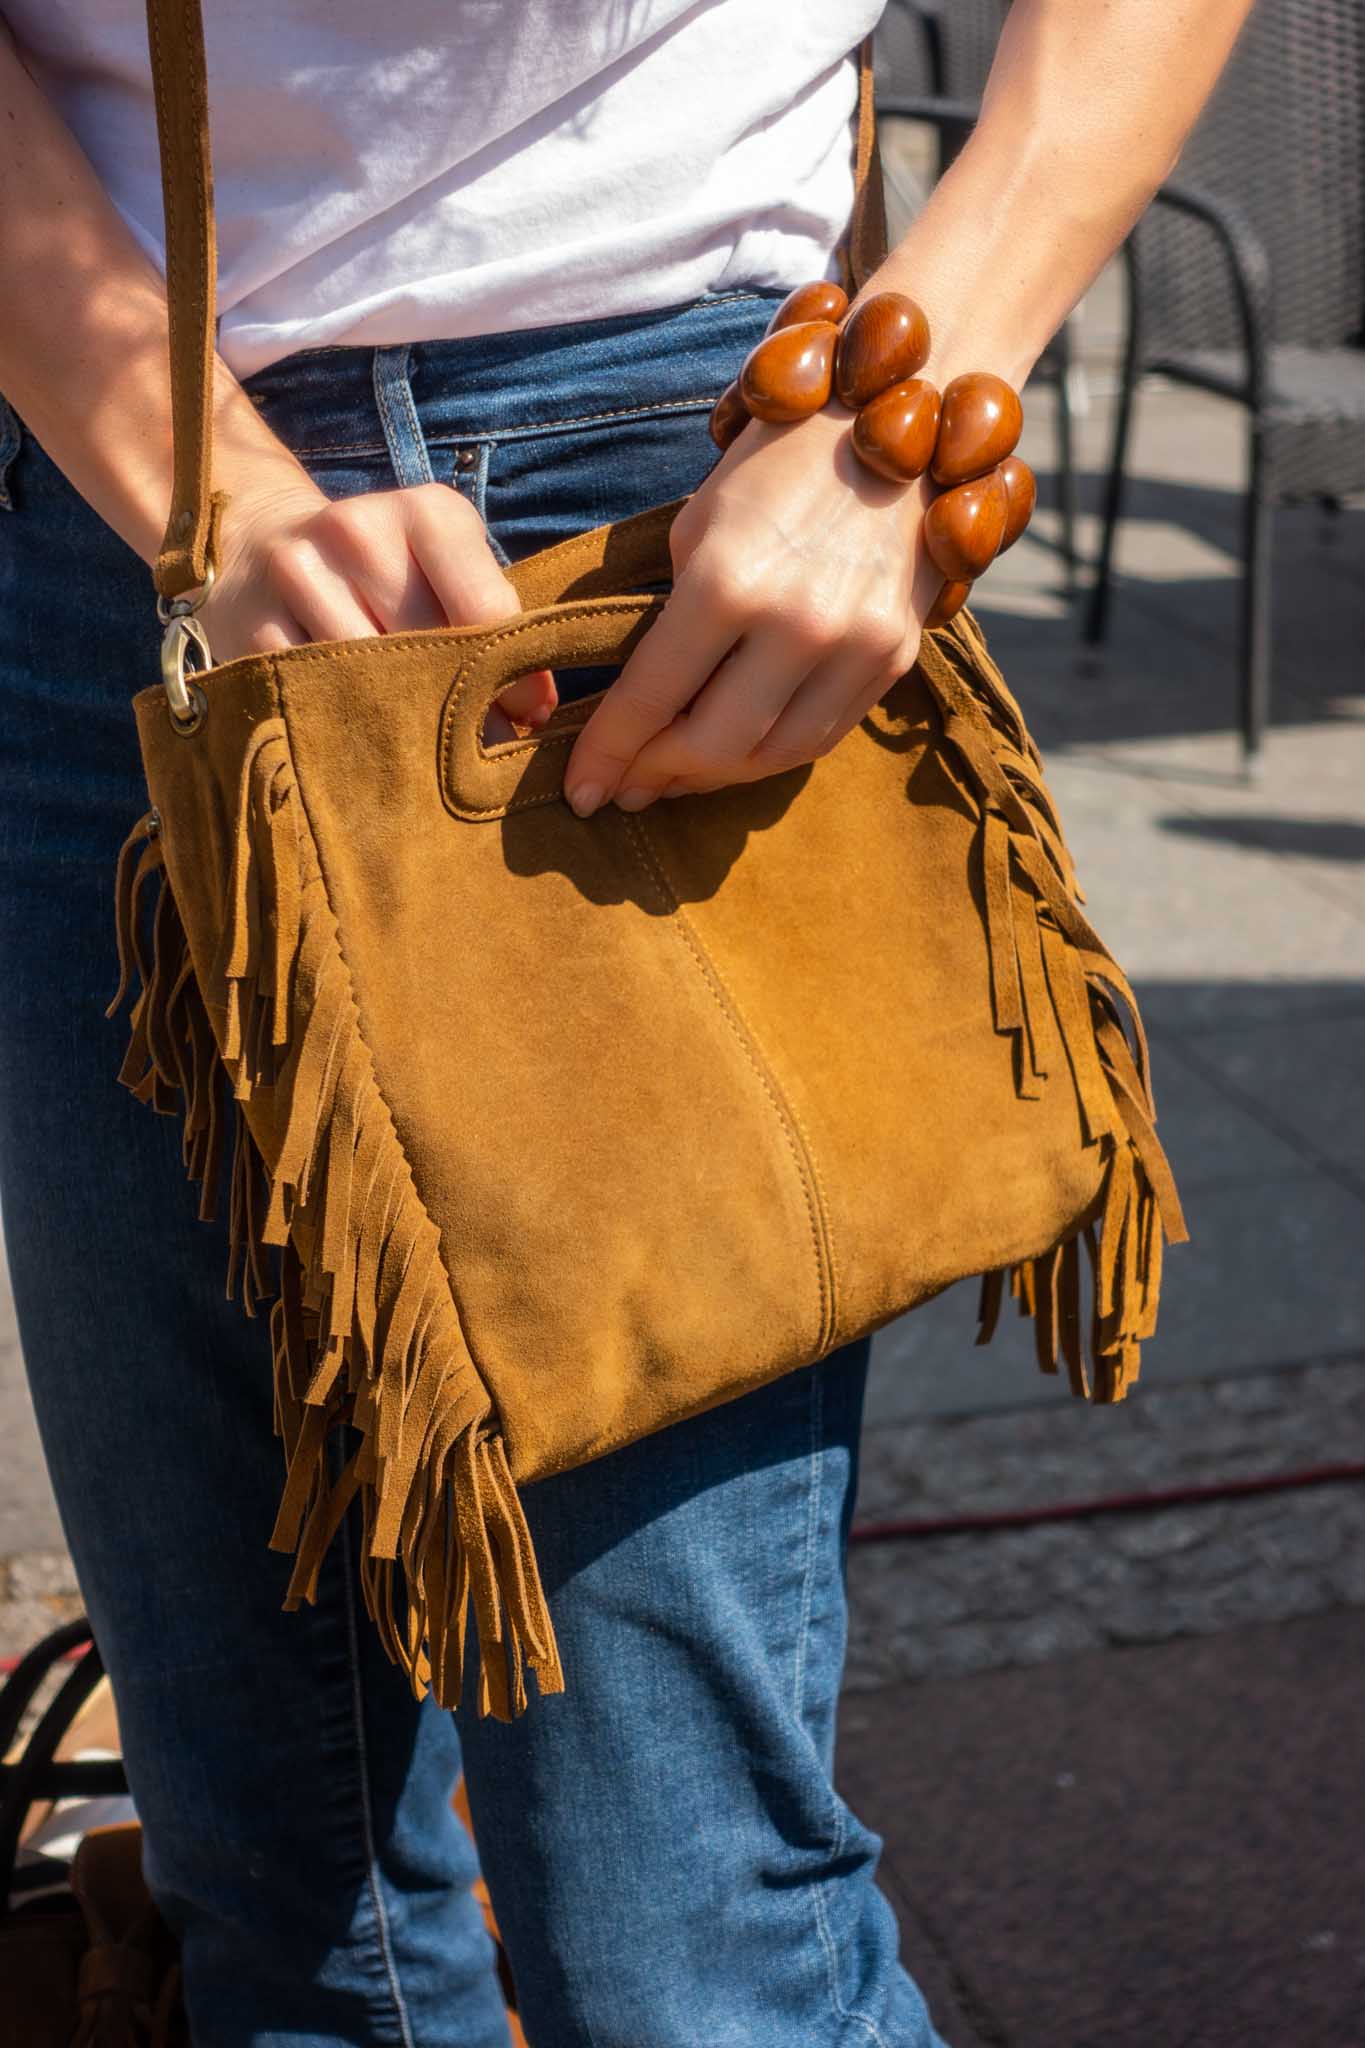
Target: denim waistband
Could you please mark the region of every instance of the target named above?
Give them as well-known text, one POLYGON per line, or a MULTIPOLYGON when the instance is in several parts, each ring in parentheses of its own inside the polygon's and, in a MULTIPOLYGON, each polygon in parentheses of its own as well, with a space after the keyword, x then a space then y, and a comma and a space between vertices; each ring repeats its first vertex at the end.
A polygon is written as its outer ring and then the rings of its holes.
POLYGON ((341 346, 299 351, 250 376, 245 386, 270 426, 301 455, 382 454, 393 440, 387 409, 412 399, 420 409, 423 438, 431 448, 449 442, 504 441, 665 408, 709 407, 753 344, 756 301, 778 304, 785 293, 755 289, 711 296, 672 309, 476 337, 375 346, 341 346))

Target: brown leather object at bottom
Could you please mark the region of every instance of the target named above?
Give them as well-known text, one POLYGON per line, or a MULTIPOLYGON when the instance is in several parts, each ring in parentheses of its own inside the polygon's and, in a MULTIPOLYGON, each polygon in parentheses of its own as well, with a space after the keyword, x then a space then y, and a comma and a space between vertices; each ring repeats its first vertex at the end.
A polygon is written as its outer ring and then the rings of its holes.
POLYGON ((174 731, 159 687, 135 700, 155 818, 129 839, 118 892, 125 935, 154 886, 162 903, 123 1078, 159 1108, 188 1099, 187 1158, 213 1184, 212 1065, 226 1064, 244 1117, 230 1222, 242 1286, 269 1294, 269 1246, 284 1247, 284 1291, 271 1324, 289 1478, 274 1541, 297 1554, 291 1599, 307 1599, 345 1500, 359 1495, 367 1538, 366 1598, 393 1655, 449 1704, 461 1696, 465 1601, 478 1619, 484 1709, 517 1711, 528 1666, 548 1691, 564 1682, 514 1485, 573 1466, 824 1355, 970 1274, 987 1274, 986 1324, 1008 1284, 1037 1318, 1040 1360, 1101 1400, 1122 1395, 1154 1319, 1161 1238, 1182 1235, 1178 1203, 1152 1129, 1145 1064, 1116 1023, 1131 995, 1084 916, 1035 750, 968 613, 925 641, 919 663, 826 758, 759 783, 581 821, 562 800, 562 767, 587 707, 571 703, 536 735, 483 745, 486 706, 524 668, 619 660, 650 623, 668 567, 668 507, 553 549, 511 572, 528 611, 498 627, 402 634, 239 659, 202 679, 208 716, 188 738, 174 731), (341 1482, 325 1456, 330 1428, 346 1420, 360 1446, 341 1482), (1096 1266, 1094 1319, 1081 1319, 1081 1257, 1096 1266))

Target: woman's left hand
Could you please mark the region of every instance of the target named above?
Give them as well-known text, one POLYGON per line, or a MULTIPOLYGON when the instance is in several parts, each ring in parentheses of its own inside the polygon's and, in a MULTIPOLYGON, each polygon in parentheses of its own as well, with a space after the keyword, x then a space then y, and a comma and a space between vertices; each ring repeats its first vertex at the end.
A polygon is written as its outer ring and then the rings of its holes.
POLYGON ((852 414, 833 406, 794 426, 750 423, 675 519, 670 538, 675 584, 662 612, 578 736, 565 773, 565 795, 580 816, 613 799, 623 810, 638 811, 660 796, 707 791, 776 774, 828 753, 916 659, 922 624, 941 582, 920 540, 928 480, 902 486, 885 483, 863 468, 848 439, 852 414))

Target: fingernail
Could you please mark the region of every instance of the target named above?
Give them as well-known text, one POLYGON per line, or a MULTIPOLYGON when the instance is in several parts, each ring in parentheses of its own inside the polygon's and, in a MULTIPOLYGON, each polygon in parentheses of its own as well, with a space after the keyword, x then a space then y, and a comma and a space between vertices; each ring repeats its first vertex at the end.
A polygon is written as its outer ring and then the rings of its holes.
POLYGON ((635 786, 619 790, 614 799, 618 808, 628 811, 639 811, 652 801, 656 793, 653 789, 635 786))
POLYGON ((577 785, 572 789, 564 791, 570 806, 578 816, 585 817, 593 813, 602 801, 603 789, 597 784, 588 782, 577 785))

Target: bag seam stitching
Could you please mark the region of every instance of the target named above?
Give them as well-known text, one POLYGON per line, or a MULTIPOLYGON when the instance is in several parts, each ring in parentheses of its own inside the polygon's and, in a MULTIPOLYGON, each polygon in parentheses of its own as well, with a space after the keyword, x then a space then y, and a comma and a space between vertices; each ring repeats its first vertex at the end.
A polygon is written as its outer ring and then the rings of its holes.
POLYGON ((668 906, 670 922, 691 953, 700 973, 734 1033, 772 1105, 794 1160, 810 1223, 820 1301, 819 1354, 832 1345, 837 1324, 837 1275, 820 1177, 805 1128, 778 1082, 752 1028, 682 907, 639 817, 624 813, 628 836, 634 839, 668 906))

